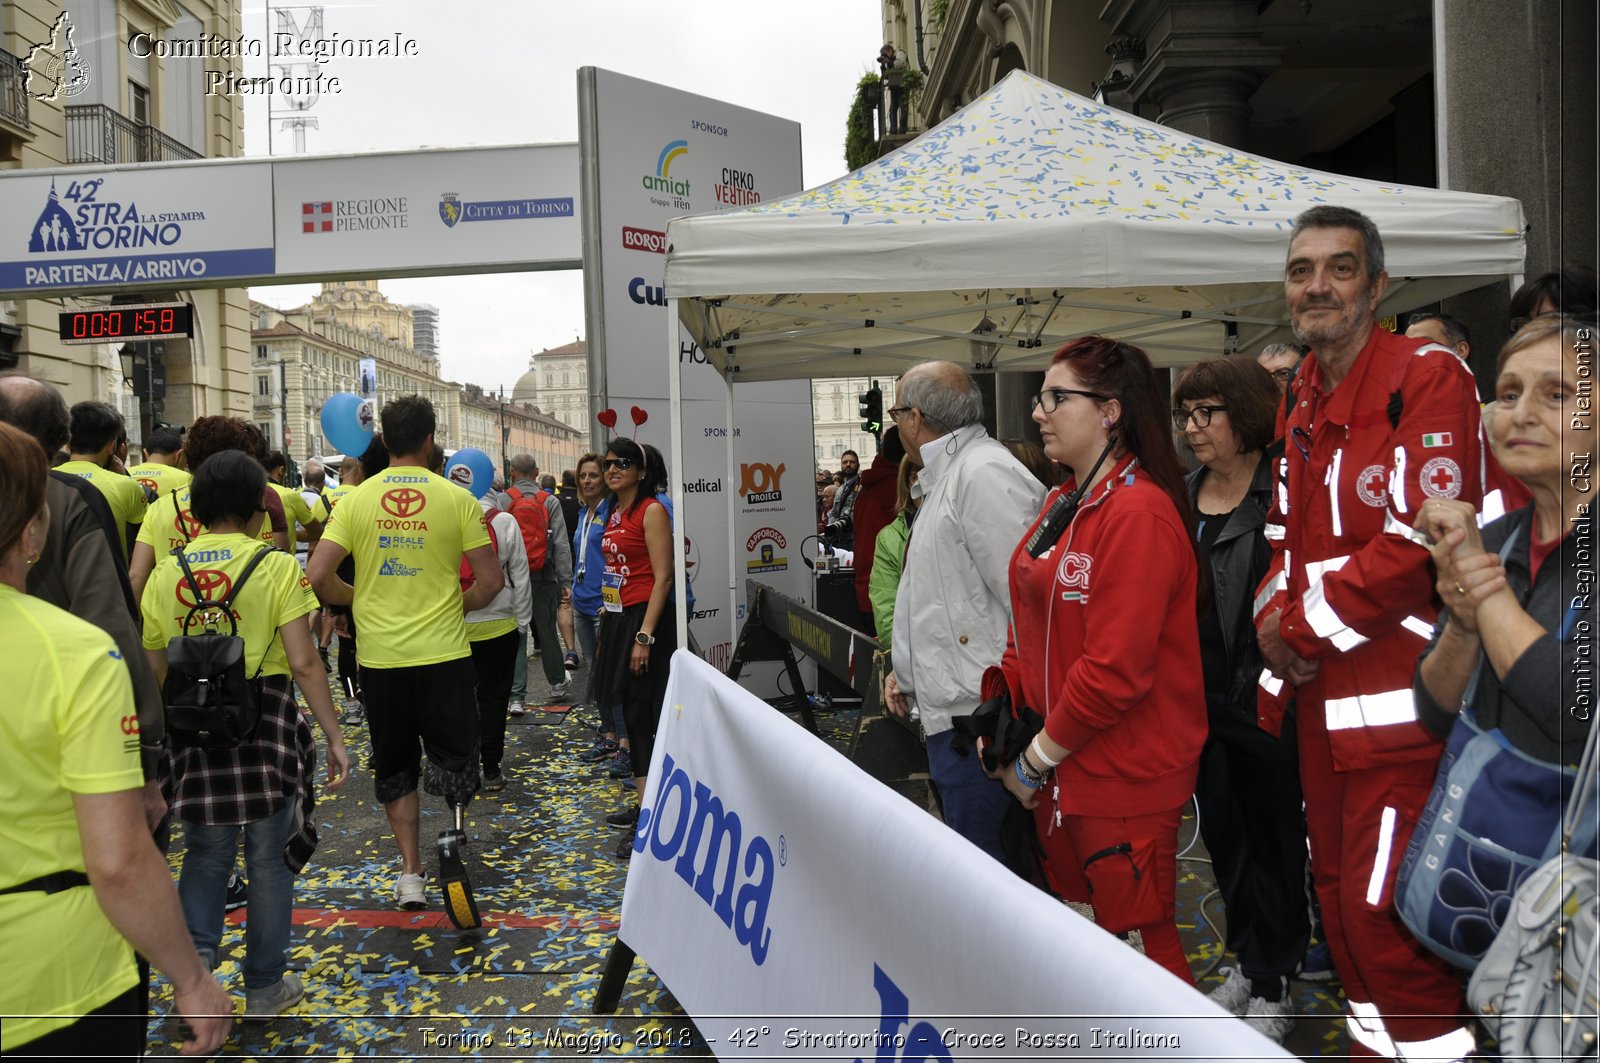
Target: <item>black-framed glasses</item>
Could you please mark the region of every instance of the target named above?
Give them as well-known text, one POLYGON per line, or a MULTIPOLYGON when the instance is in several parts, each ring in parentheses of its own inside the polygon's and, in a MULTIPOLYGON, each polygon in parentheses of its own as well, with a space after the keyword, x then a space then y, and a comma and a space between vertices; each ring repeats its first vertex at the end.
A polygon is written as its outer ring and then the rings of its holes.
POLYGON ((1066 398, 1073 395, 1083 396, 1098 402, 1108 401, 1108 396, 1098 393, 1078 389, 1051 387, 1042 390, 1031 398, 1030 406, 1032 410, 1041 410, 1046 414, 1053 413, 1066 398))
POLYGON ((910 411, 915 407, 907 406, 901 406, 897 407, 893 407, 886 411, 891 421, 898 424, 900 416, 910 411))
POLYGON ((602 467, 607 471, 614 469, 621 471, 628 471, 634 468, 634 463, 631 459, 623 458, 613 458, 609 457, 604 459, 602 467))
POLYGON ((1223 412, 1227 412, 1227 406, 1211 404, 1209 405, 1200 405, 1190 408, 1173 408, 1172 413, 1172 418, 1175 429, 1180 432, 1185 431, 1191 418, 1198 428, 1205 428, 1210 426, 1214 414, 1223 412))

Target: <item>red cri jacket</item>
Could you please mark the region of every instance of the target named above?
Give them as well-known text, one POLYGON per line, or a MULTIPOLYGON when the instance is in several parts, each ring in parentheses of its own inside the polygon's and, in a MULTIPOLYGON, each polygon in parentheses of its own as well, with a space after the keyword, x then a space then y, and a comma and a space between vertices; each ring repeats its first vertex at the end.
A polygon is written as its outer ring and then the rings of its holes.
MULTIPOLYGON (((1051 549, 1036 560, 1023 548, 1033 528, 1013 552, 1009 582, 1015 623, 1001 665, 984 674, 983 695, 990 698, 1009 688, 1013 705, 1026 705, 1045 716, 1045 732, 1072 752, 1056 770, 1052 791, 1060 815, 1133 816, 1175 809, 1193 794, 1200 752, 1208 732, 1196 617, 1197 561, 1187 530, 1172 500, 1127 457, 1083 502, 1072 524, 1051 549)), ((1072 480, 1047 495, 1038 522, 1060 494, 1074 488, 1072 480)))
MULTIPOLYGON (((1376 326, 1347 376, 1330 391, 1314 353, 1293 380, 1288 417, 1280 412, 1279 429, 1285 440, 1273 506, 1266 528, 1273 559, 1255 600, 1256 624, 1277 609, 1283 641, 1302 658, 1321 661, 1317 677, 1296 692, 1300 715, 1319 713, 1328 731, 1336 771, 1437 758, 1441 744, 1418 723, 1410 689, 1414 663, 1427 644, 1436 614, 1431 558, 1413 524, 1420 507, 1429 497, 1459 498, 1480 506, 1492 459, 1482 439, 1477 398, 1471 375, 1446 348, 1399 337, 1376 326), (1396 389, 1404 397, 1397 427, 1391 425, 1387 408, 1396 389)), ((1275 733, 1281 725, 1280 682, 1262 673, 1261 724, 1275 733)))
POLYGON ((861 471, 861 481, 853 512, 855 590, 858 608, 870 618, 872 611, 868 591, 877 534, 897 516, 894 509, 897 495, 898 467, 879 453, 868 468, 861 471))

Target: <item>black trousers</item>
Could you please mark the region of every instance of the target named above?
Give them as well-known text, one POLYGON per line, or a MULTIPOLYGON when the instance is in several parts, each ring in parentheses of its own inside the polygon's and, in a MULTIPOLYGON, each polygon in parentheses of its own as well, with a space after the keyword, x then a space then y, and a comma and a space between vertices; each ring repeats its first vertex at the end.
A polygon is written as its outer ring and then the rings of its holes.
POLYGON ((137 1060, 143 1056, 147 1038, 147 1012, 139 1000, 138 990, 134 987, 67 1026, 59 1028, 25 1044, 11 1048, 5 1055, 105 1060, 110 1059, 137 1060))
POLYGON ((1196 796, 1200 812, 1200 832, 1210 855, 1225 907, 1227 948, 1237 954, 1243 975, 1255 979, 1293 976, 1305 952, 1310 932, 1310 904, 1306 831, 1298 771, 1297 737, 1292 713, 1286 717, 1282 735, 1276 739, 1244 720, 1211 714, 1211 733, 1202 751, 1196 796))
POLYGON ((493 638, 469 643, 477 676, 476 695, 479 725, 479 739, 482 768, 485 775, 498 774, 504 751, 508 703, 519 640, 518 632, 513 630, 493 638))

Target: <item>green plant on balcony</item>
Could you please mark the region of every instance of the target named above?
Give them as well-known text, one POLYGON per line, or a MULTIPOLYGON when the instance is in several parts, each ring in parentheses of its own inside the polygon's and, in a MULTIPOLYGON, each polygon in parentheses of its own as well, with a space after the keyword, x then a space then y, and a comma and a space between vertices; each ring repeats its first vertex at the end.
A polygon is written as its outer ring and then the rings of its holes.
POLYGON ((929 26, 935 32, 941 31, 949 11, 950 0, 932 0, 927 11, 929 26))
POLYGON ((913 66, 908 66, 899 71, 901 78, 901 87, 905 94, 909 111, 914 111, 917 102, 925 85, 925 79, 922 71, 913 66))
POLYGON ((853 171, 874 160, 876 156, 876 140, 874 134, 874 115, 882 101, 883 89, 882 79, 878 74, 867 72, 858 81, 856 94, 847 119, 847 130, 844 151, 847 167, 853 171))

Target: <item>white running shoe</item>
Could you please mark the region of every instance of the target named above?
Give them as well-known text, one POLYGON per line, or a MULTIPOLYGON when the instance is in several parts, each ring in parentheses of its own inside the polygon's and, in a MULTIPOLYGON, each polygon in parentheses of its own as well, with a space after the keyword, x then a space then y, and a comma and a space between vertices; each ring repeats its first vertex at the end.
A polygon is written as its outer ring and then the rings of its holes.
POLYGON ((420 910, 427 906, 425 891, 425 880, 423 875, 402 873, 396 878, 395 895, 399 907, 405 910, 420 910))
POLYGON ((511 700, 508 706, 508 715, 514 717, 519 717, 524 715, 526 710, 522 701, 518 700, 511 700))
POLYGON ((1282 1044, 1294 1023, 1293 1004, 1286 992, 1279 1001, 1269 1001, 1262 997, 1253 997, 1249 999, 1244 1017, 1245 1023, 1275 1043, 1282 1044))
POLYGON ((1250 1000, 1251 984, 1239 968, 1228 966, 1219 970, 1226 975, 1223 984, 1209 993, 1208 998, 1216 1005, 1236 1016, 1244 1017, 1250 1000))

